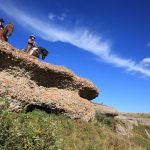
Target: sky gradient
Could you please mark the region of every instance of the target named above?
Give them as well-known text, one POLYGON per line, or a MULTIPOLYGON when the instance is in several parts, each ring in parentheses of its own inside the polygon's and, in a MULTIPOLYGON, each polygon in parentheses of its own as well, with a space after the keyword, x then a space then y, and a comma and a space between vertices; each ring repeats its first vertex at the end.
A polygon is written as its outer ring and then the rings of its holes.
POLYGON ((22 48, 26 47, 28 38, 31 33, 37 36, 37 44, 44 47, 49 50, 50 54, 46 59, 46 62, 58 65, 62 65, 74 71, 78 75, 90 79, 96 84, 100 91, 100 96, 93 101, 116 107, 119 111, 134 112, 150 112, 150 51, 150 21, 149 16, 150 12, 149 8, 150 4, 149 0, 138 0, 134 1, 124 0, 82 0, 84 1, 76 0, 40 0, 36 1, 22 0, 23 1, 15 0, 0 0, 0 15, 5 19, 6 23, 12 21, 15 25, 15 29, 13 34, 9 41, 15 48, 22 48))

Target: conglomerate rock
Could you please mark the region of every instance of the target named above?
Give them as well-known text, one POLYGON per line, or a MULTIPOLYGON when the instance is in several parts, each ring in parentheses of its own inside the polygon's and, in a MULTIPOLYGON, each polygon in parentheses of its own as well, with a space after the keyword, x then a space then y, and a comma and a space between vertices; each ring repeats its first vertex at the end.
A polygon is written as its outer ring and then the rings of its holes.
POLYGON ((98 90, 92 82, 86 79, 81 78, 77 76, 71 71, 64 67, 50 64, 43 62, 41 62, 36 58, 14 48, 9 44, 5 42, 0 42, 0 97, 4 96, 8 99, 10 108, 13 110, 18 112, 23 110, 30 111, 35 108, 39 108, 44 110, 50 113, 60 113, 70 117, 70 118, 81 119, 88 121, 95 117, 95 111, 92 106, 92 103, 88 100, 91 100, 98 96, 99 93, 98 90))
POLYGON ((49 64, 44 62, 40 62, 38 59, 33 56, 28 56, 25 52, 17 50, 14 48, 9 44, 5 42, 0 42, 0 69, 2 70, 12 68, 17 66, 18 67, 25 70, 25 72, 30 73, 30 79, 36 82, 38 84, 36 85, 47 87, 47 88, 56 87, 60 89, 64 89, 68 90, 77 91, 81 97, 90 100, 92 100, 97 97, 99 93, 97 88, 96 87, 92 82, 88 80, 77 76, 70 70, 62 66, 60 66, 49 64))

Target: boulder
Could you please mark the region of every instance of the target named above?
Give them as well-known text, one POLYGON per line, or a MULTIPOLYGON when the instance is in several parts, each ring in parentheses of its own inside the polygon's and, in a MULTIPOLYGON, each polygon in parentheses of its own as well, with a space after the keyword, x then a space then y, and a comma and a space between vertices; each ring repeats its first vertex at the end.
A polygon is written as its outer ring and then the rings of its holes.
POLYGON ((17 67, 24 70, 26 74, 27 73, 30 74, 30 80, 36 81, 37 85, 49 88, 54 87, 61 89, 64 89, 78 92, 79 96, 86 99, 91 100, 92 100, 97 97, 99 93, 97 87, 89 80, 82 78, 81 78, 76 75, 70 70, 62 66, 59 66, 43 62, 41 62, 36 58, 34 56, 30 56, 26 53, 22 51, 20 51, 14 48, 9 44, 5 42, 0 42, 0 70, 6 70, 11 69, 17 67))
POLYGON ((135 126, 142 125, 150 126, 150 118, 138 118, 126 116, 120 115, 118 116, 116 116, 115 119, 121 120, 123 122, 128 122, 132 124, 133 125, 137 125, 135 126))
POLYGON ((131 136, 132 135, 133 125, 131 123, 127 122, 123 122, 122 124, 116 124, 116 127, 115 132, 118 134, 126 136, 131 136))
POLYGON ((13 111, 19 112, 23 110, 31 111, 35 108, 41 109, 49 113, 63 114, 71 118, 76 119, 81 119, 87 121, 93 119, 95 115, 95 111, 92 104, 89 100, 91 100, 98 96, 99 92, 95 85, 90 81, 86 79, 81 78, 76 75, 71 71, 64 67, 50 64, 43 62, 41 62, 36 58, 14 48, 9 44, 5 42, 0 42, 0 97, 5 96, 9 103, 9 108, 13 111))
POLYGON ((100 113, 108 116, 118 116, 119 114, 119 113, 115 108, 101 104, 97 103, 93 103, 93 108, 95 109, 96 113, 100 113))
MULTIPOLYGON (((150 126, 150 119, 146 118, 136 118, 128 116, 118 115, 120 116, 116 116, 115 119, 121 121, 121 123, 116 124, 116 131, 118 134, 131 136, 132 135, 132 131, 134 127, 135 126, 142 125, 146 126, 150 126)), ((145 131, 149 139, 149 134, 147 130, 145 131)), ((131 114, 132 116, 132 113, 131 114)))

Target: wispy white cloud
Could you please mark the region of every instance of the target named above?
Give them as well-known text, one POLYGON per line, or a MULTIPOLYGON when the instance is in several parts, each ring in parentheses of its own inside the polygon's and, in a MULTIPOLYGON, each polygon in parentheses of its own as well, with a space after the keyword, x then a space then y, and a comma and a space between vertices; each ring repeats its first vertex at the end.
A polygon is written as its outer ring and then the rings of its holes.
MULTIPOLYGON (((18 8, 8 1, 5 0, 5 3, 3 0, 3 5, 0 1, 0 9, 8 15, 14 19, 22 26, 27 29, 32 31, 33 32, 37 33, 38 36, 45 40, 50 41, 54 41, 52 42, 59 41, 69 43, 81 49, 92 53, 99 57, 99 59, 103 60, 104 62, 112 64, 118 67, 121 67, 126 69, 124 70, 131 71, 136 73, 140 73, 149 77, 150 77, 150 69, 143 65, 141 65, 141 62, 138 63, 130 59, 121 58, 121 57, 113 53, 112 53, 110 44, 108 40, 104 40, 102 37, 91 33, 86 29, 81 28, 77 28, 73 30, 68 30, 61 27, 57 25, 52 22, 43 22, 40 18, 36 18, 35 16, 28 15, 27 13, 22 11, 18 8)), ((54 16, 49 17, 53 20, 54 16)))
POLYGON ((150 58, 144 58, 140 63, 141 66, 146 67, 150 67, 150 58))
POLYGON ((143 62, 148 63, 150 63, 150 58, 145 58, 144 57, 143 62))
POLYGON ((57 15, 53 13, 49 13, 48 16, 48 18, 52 21, 64 21, 67 15, 65 14, 67 13, 63 13, 59 15, 57 15))

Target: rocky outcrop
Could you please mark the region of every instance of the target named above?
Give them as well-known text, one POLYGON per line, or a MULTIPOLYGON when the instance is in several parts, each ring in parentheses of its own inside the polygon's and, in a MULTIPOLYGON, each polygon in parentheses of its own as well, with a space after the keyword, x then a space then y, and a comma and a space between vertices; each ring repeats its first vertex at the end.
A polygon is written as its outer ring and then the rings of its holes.
POLYGON ((119 113, 115 108, 101 104, 97 103, 93 103, 93 108, 95 109, 96 113, 100 113, 105 115, 108 116, 118 116, 119 114, 119 113))
POLYGON ((121 116, 117 116, 114 118, 120 120, 124 122, 128 122, 132 124, 133 125, 143 125, 150 126, 150 119, 148 118, 137 118, 131 117, 127 116, 129 117, 125 116, 123 116, 119 115, 121 116))
POLYGON ((30 56, 24 52, 18 50, 14 48, 9 44, 5 42, 0 42, 0 97, 6 96, 10 104, 10 108, 15 111, 20 111, 25 110, 29 111, 34 108, 38 108, 43 109, 48 112, 61 113, 70 117, 70 118, 81 119, 88 121, 93 118, 94 118, 95 114, 95 110, 93 109, 92 104, 89 100, 91 100, 98 96, 98 90, 92 82, 86 79, 81 78, 77 76, 71 71, 64 67, 50 64, 43 62, 41 62, 37 59, 32 56, 30 56))
MULTIPOLYGON (((116 124, 116 131, 118 134, 131 136, 132 134, 132 130, 134 127, 135 126, 143 125, 146 126, 150 126, 150 119, 148 118, 137 118, 128 116, 118 115, 120 116, 116 116, 115 119, 121 121, 121 123, 116 124)), ((132 116, 132 113, 131 114, 132 116)))
MULTIPOLYGON (((119 134, 127 136, 132 136, 132 131, 135 125, 136 126, 142 125, 146 126, 150 126, 150 117, 149 119, 150 114, 146 113, 148 114, 140 113, 122 113, 118 111, 114 108, 109 106, 97 103, 93 103, 93 108, 95 109, 96 113, 98 113, 114 118, 116 120, 117 120, 114 125, 114 131, 119 134), (138 116, 142 116, 140 117, 138 116), (143 119, 142 117, 143 116, 143 119), (146 118, 147 117, 149 118, 146 118)), ((149 133, 146 134, 149 136, 149 133)))
POLYGON ((132 135, 132 131, 134 127, 133 126, 131 123, 127 122, 123 122, 120 124, 121 123, 116 124, 115 131, 116 133, 120 135, 131 136, 132 135))
POLYGON ((47 88, 52 87, 56 87, 60 89, 64 89, 68 90, 77 91, 81 97, 86 99, 91 100, 97 97, 99 93, 98 94, 98 90, 92 82, 83 78, 81 78, 77 76, 71 71, 64 67, 50 64, 41 62, 37 59, 32 56, 30 56, 23 52, 17 50, 7 43, 4 43, 0 42, 0 59, 0 66, 1 70, 12 68, 17 66, 18 67, 25 70, 26 72, 30 73, 31 80, 36 81, 37 85, 47 87, 47 88))

